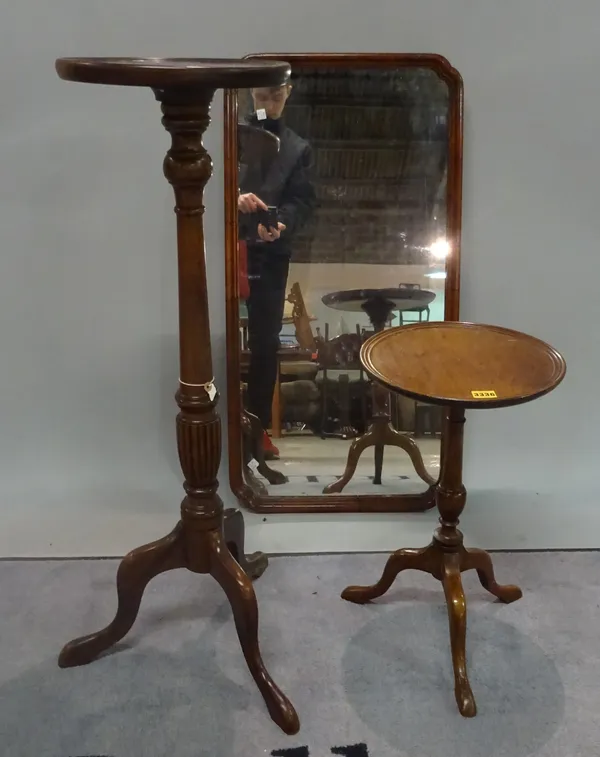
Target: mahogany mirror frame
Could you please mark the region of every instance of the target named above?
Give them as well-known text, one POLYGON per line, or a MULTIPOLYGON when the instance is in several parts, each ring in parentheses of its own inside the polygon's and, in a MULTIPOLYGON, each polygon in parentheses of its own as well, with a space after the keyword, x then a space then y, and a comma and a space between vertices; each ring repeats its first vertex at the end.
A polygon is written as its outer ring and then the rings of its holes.
MULTIPOLYGON (((230 89, 224 92, 224 152, 226 327, 228 436, 229 479, 232 491, 242 505, 252 511, 261 513, 400 512, 422 512, 434 507, 435 484, 418 494, 364 494, 358 495, 338 494, 307 496, 275 495, 264 496, 254 491, 244 480, 241 416, 243 408, 240 387, 240 346, 238 274, 239 269, 237 213, 238 171, 237 127, 238 121, 238 92, 230 89)), ((295 73, 307 68, 386 69, 405 67, 432 69, 447 84, 449 97, 448 130, 448 166, 446 198, 447 238, 452 252, 446 261, 445 302, 444 321, 459 321, 461 227, 462 221, 463 111, 463 82, 460 74, 444 56, 434 54, 392 53, 259 53, 245 57, 287 61, 295 73)), ((442 427, 441 449, 443 453, 447 422, 445 417, 442 427)))

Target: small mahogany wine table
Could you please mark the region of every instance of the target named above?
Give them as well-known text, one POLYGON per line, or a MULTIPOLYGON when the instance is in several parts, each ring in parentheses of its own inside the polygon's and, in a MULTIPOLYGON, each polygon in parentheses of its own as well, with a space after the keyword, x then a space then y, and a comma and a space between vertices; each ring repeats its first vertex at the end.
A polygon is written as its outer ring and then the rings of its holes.
POLYGON ((429 546, 421 549, 401 549, 391 554, 379 582, 369 587, 350 586, 341 594, 344 599, 361 604, 381 596, 389 589, 399 572, 412 569, 429 573, 443 584, 448 610, 456 699, 460 713, 468 718, 476 715, 476 705, 466 671, 466 603, 460 572, 475 569, 483 587, 503 602, 510 603, 523 596, 518 586, 497 584, 490 555, 481 549, 466 549, 463 544, 463 536, 457 527, 467 497, 462 478, 463 432, 466 409, 500 408, 528 402, 552 391, 564 378, 566 371, 565 360, 551 346, 531 336, 499 327, 456 322, 431 322, 393 328, 374 335, 362 346, 361 359, 366 370, 374 379, 390 390, 420 401, 448 407, 442 444, 441 473, 436 489, 436 503, 440 514, 439 525, 429 546))
POLYGON ((171 535, 135 550, 124 558, 117 573, 118 610, 114 619, 105 629, 67 644, 60 653, 59 666, 66 667, 86 664, 124 637, 134 623, 146 585, 156 575, 179 567, 215 577, 230 601, 243 654, 274 721, 287 734, 298 732, 299 720, 291 703, 273 682, 261 658, 258 641, 258 611, 255 593, 248 573, 256 578, 267 567, 264 554, 247 559, 244 554, 244 524, 240 511, 225 511, 217 493, 221 446, 221 422, 216 410, 218 395, 213 376, 205 262, 203 222, 203 193, 212 171, 212 161, 201 141, 210 121, 210 107, 216 89, 278 86, 289 80, 290 65, 275 61, 211 59, 64 58, 56 61, 56 69, 61 79, 86 83, 150 88, 161 105, 163 125, 173 140, 163 163, 164 175, 173 188, 176 203, 179 299, 180 380, 176 400, 180 410, 176 420, 178 453, 185 481, 181 517, 171 535))

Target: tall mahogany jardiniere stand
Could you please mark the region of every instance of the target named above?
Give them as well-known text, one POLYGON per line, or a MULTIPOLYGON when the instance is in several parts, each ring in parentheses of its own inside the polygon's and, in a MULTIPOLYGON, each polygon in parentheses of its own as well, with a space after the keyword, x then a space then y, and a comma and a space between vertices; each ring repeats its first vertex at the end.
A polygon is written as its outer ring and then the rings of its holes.
POLYGON ((211 574, 223 588, 231 605, 244 656, 274 721, 288 734, 296 733, 300 725, 294 707, 274 683, 262 662, 258 642, 258 610, 254 589, 246 571, 255 576, 267 565, 263 555, 246 561, 243 549, 243 521, 239 511, 225 511, 216 490, 221 451, 221 422, 216 410, 218 394, 214 385, 207 294, 203 224, 203 192, 212 172, 212 162, 201 140, 210 120, 210 106, 216 89, 279 86, 289 78, 291 68, 284 62, 209 59, 61 58, 55 64, 61 79, 86 83, 150 88, 161 105, 163 125, 170 134, 173 142, 164 160, 164 174, 174 190, 176 203, 179 292, 180 380, 176 400, 180 410, 177 419, 177 445, 185 481, 180 520, 171 534, 151 544, 135 549, 123 559, 117 574, 118 608, 115 618, 105 629, 66 644, 58 660, 62 668, 86 664, 120 640, 134 624, 146 584, 158 574, 181 567, 199 574, 211 574))
POLYGON ((463 433, 466 409, 498 408, 525 403, 550 392, 562 381, 566 371, 565 361, 555 350, 544 342, 522 333, 498 327, 456 322, 430 322, 380 331, 362 346, 361 359, 368 373, 386 388, 414 399, 447 407, 448 411, 440 478, 436 488, 436 503, 440 514, 439 525, 430 544, 422 549, 400 549, 390 556, 380 580, 372 586, 350 586, 342 594, 343 598, 356 603, 364 603, 383 595, 401 571, 412 569, 429 573, 443 584, 448 612, 457 704, 462 716, 471 717, 476 714, 476 705, 466 671, 466 601, 461 579, 461 572, 475 569, 484 588, 503 602, 510 603, 523 596, 518 586, 497 584, 490 555, 482 549, 467 549, 463 543, 463 536, 457 525, 466 501, 466 492, 462 479, 463 433))

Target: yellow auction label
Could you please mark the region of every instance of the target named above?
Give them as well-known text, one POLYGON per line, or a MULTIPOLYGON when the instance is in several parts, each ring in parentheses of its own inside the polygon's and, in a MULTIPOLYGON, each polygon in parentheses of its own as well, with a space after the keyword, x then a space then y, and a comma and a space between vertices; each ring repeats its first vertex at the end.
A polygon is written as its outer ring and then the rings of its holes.
POLYGON ((493 390, 479 390, 475 391, 471 391, 472 397, 478 399, 490 399, 497 398, 497 393, 493 390))

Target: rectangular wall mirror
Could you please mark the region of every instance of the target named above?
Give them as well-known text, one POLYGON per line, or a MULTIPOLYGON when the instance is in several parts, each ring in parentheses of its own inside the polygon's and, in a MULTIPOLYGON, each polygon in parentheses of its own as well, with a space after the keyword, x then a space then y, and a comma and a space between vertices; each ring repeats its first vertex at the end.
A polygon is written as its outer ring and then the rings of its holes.
POLYGON ((276 89, 227 91, 225 98, 226 271, 229 459, 231 488, 244 506, 259 512, 332 512, 423 511, 432 506, 444 435, 444 417, 439 408, 391 396, 370 381, 359 363, 360 346, 372 332, 417 321, 458 320, 462 161, 462 78, 442 56, 403 54, 278 54, 250 56, 288 61, 293 69, 289 85, 276 89))

